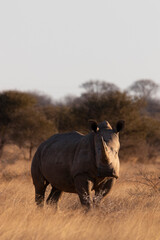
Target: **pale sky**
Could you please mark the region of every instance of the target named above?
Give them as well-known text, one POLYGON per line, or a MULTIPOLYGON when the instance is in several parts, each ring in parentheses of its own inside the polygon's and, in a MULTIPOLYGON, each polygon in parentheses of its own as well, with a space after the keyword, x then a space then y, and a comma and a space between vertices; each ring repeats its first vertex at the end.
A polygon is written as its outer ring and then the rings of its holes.
POLYGON ((50 95, 54 99, 58 99, 69 94, 75 95, 79 95, 82 90, 79 86, 83 83, 89 80, 104 80, 115 84, 123 90, 135 81, 144 78, 151 79, 157 83, 160 83, 160 0, 52 0, 0 0, 0 91, 11 89, 37 91, 50 95))

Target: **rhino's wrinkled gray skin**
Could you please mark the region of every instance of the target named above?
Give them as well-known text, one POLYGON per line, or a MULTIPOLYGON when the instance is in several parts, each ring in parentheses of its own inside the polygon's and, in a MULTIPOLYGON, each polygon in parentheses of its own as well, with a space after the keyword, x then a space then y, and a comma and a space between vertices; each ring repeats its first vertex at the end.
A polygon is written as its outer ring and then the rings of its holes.
POLYGON ((119 132, 123 129, 124 121, 118 121, 115 131, 106 120, 97 126, 95 121, 91 125, 93 131, 87 135, 83 135, 77 132, 74 132, 54 135, 40 145, 36 152, 32 162, 31 171, 34 187, 35 185, 35 200, 38 205, 42 205, 44 200, 45 191, 48 184, 51 184, 52 188, 51 192, 47 199, 47 203, 57 203, 63 191, 73 193, 78 193, 81 203, 88 208, 90 207, 91 203, 89 192, 89 182, 93 183, 92 190, 96 191, 93 201, 97 206, 100 201, 110 190, 114 181, 119 175, 119 159, 118 154, 120 146, 119 139, 119 132))

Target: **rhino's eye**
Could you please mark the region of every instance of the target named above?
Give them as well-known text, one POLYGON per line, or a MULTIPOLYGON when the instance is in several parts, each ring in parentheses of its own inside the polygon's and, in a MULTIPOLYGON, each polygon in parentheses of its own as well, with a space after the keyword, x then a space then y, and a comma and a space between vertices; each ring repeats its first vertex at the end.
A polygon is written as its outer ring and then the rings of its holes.
POLYGON ((117 155, 119 153, 117 151, 112 148, 111 149, 114 155, 117 155))

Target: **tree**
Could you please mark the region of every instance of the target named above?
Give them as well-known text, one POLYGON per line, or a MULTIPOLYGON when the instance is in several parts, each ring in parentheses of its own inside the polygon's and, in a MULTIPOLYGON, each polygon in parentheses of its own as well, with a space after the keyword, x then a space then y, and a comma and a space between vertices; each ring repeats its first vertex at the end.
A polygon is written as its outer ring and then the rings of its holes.
POLYGON ((36 147, 43 141, 56 132, 55 123, 51 118, 52 113, 49 109, 50 100, 45 96, 39 96, 31 93, 27 93, 16 91, 8 91, 0 93, 0 152, 2 156, 4 146, 8 143, 12 143, 16 144, 20 147, 26 147, 29 149, 30 157, 31 158, 34 147, 36 147))
MULTIPOLYGON (((135 123, 136 119, 139 118, 140 114, 140 110, 142 106, 142 101, 138 100, 133 100, 131 96, 127 95, 127 93, 123 93, 116 91, 118 92, 111 92, 107 94, 97 97, 96 95, 83 95, 75 100, 72 106, 71 105, 71 110, 72 118, 74 119, 74 123, 71 125, 73 126, 77 125, 76 128, 83 129, 86 127, 86 123, 88 122, 88 119, 95 119, 99 122, 104 120, 105 119, 109 121, 114 125, 119 119, 125 119, 128 123, 127 127, 128 126, 134 122, 135 123)), ((133 126, 136 127, 135 125, 133 126)))
POLYGON ((120 90, 119 89, 115 84, 106 82, 104 81, 95 80, 91 80, 89 81, 88 81, 84 83, 80 86, 81 88, 85 89, 85 94, 94 94, 99 95, 111 92, 115 92, 120 90))
POLYGON ((153 81, 151 80, 145 79, 141 79, 143 80, 139 80, 133 83, 128 89, 129 92, 132 93, 137 96, 141 98, 148 99, 152 98, 157 91, 158 91, 159 85, 153 81))
POLYGON ((38 146, 41 142, 45 140, 49 137, 55 133, 55 128, 54 123, 47 119, 43 112, 38 109, 31 108, 26 111, 26 109, 24 110, 19 111, 15 117, 14 126, 15 131, 13 131, 11 137, 12 141, 20 147, 24 147, 29 149, 29 159, 31 159, 33 154, 33 149, 38 146))
POLYGON ((15 120, 15 117, 17 113, 20 109, 24 109, 32 107, 35 103, 35 99, 30 95, 26 93, 22 92, 14 91, 5 91, 0 93, 0 156, 2 155, 3 149, 6 143, 10 142, 10 137, 13 131, 14 131, 13 124, 15 120))
POLYGON ((48 96, 35 91, 36 92, 28 92, 29 95, 33 96, 36 100, 36 105, 42 107, 48 106, 53 104, 53 100, 48 96))

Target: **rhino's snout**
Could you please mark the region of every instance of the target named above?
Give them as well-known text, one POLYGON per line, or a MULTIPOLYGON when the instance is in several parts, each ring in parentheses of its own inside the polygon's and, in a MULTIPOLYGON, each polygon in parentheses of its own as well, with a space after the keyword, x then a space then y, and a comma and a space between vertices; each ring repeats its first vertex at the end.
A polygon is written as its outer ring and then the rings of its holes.
POLYGON ((98 170, 98 177, 113 177, 117 179, 118 177, 117 173, 116 172, 113 168, 111 169, 107 168, 107 169, 103 167, 99 167, 98 170))
POLYGON ((115 174, 113 174, 113 177, 117 179, 118 179, 119 176, 115 174))
POLYGON ((119 176, 117 175, 114 169, 113 168, 112 174, 114 178, 118 179, 119 176))

